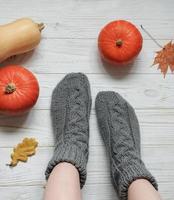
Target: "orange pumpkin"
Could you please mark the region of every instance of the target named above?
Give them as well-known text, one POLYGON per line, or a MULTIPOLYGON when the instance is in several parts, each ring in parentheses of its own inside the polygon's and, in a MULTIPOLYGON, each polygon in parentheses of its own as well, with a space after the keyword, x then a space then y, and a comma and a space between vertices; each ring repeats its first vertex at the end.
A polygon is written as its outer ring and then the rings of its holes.
POLYGON ((37 80, 35 76, 28 70, 23 67, 16 65, 11 65, 4 67, 0 68, 0 113, 4 114, 13 115, 17 115, 22 114, 26 112, 33 107, 36 102, 38 98, 39 92, 39 85, 37 80))
POLYGON ((101 31, 98 38, 98 47, 101 55, 103 59, 111 63, 118 64, 126 64, 130 62, 138 55, 142 48, 143 39, 141 34, 137 28, 131 23, 127 21, 123 20, 117 20, 119 21, 114 21, 106 25, 101 31))

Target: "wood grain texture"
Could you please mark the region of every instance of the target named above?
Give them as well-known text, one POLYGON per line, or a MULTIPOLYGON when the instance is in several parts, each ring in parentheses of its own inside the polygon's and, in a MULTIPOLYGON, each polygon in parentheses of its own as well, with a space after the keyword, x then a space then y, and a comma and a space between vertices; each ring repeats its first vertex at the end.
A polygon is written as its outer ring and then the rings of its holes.
MULTIPOLYGON (((21 163, 16 167, 11 169, 4 165, 0 164, 1 169, 1 173, 0 187, 8 187, 34 185, 36 186, 41 185, 42 187, 45 183, 44 177, 44 173, 47 163, 52 156, 53 148, 45 148, 43 147, 38 149, 36 156, 31 157, 27 163, 21 163)), ((142 154, 147 166, 151 172, 155 175, 158 180, 160 186, 160 190, 163 195, 163 185, 170 184, 172 187, 174 177, 173 164, 174 166, 173 152, 173 146, 165 145, 167 146, 153 145, 155 146, 146 145, 148 146, 144 146, 142 154), (161 157, 162 154, 166 156, 161 157)), ((88 166, 88 173, 87 186, 111 185, 111 183, 107 155, 103 146, 90 146, 90 154, 88 166)), ((9 148, 1 148, 1 153, 5 156, 1 159, 1 163, 9 163, 9 157, 11 149, 9 148)))
MULTIPOLYGON (((12 147, 20 141, 24 137, 35 137, 39 142, 39 146, 43 147, 50 146, 52 147, 54 144, 51 122, 50 114, 49 110, 35 110, 30 112, 28 116, 14 117, 1 117, 0 122, 0 138, 1 136, 0 145, 2 147, 12 147)), ((174 126, 173 120, 174 110, 136 110, 137 115, 139 120, 142 134, 141 133, 142 139, 142 143, 146 145, 157 145, 155 144, 164 145, 174 145, 174 136, 173 132, 174 126)), ((90 121, 90 145, 97 146, 102 144, 100 134, 98 130, 98 127, 95 113, 96 112, 92 111, 90 121)))
MULTIPOLYGON (((29 184, 43 184, 45 181, 44 172, 46 168, 47 164, 49 160, 52 156, 53 151, 53 147, 39 147, 35 156, 29 158, 28 163, 19 163, 17 167, 11 168, 5 165, 10 162, 10 156, 11 148, 1 148, 1 153, 5 156, 1 159, 1 163, 0 165, 1 169, 1 173, 0 186, 7 186, 11 185, 12 186, 16 185, 29 184)), ((142 154, 143 159, 146 163, 148 168, 155 174, 158 180, 162 184, 168 182, 172 183, 174 176, 174 172, 173 168, 174 162, 174 158, 171 158, 174 152, 173 145, 164 145, 162 146, 157 144, 155 145, 143 145, 142 154), (162 154, 166 156, 161 157, 162 154), (170 162, 168 161, 170 158, 170 162)), ((109 162, 108 157, 102 144, 97 146, 90 146, 90 154, 88 166, 88 179, 87 183, 91 184, 110 183, 109 162)))
MULTIPOLYGON (((38 47, 35 51, 24 55, 18 56, 13 60, 13 63, 19 63, 25 65, 29 69, 38 74, 59 74, 73 72, 82 72, 88 74, 115 74, 123 77, 128 74, 160 74, 160 70, 157 70, 157 66, 152 66, 153 61, 156 51, 160 49, 153 41, 149 40, 144 40, 143 48, 140 54, 135 61, 126 68, 115 68, 110 66, 106 63, 102 61, 99 55, 97 45, 97 39, 68 39, 43 39, 38 47)), ((162 46, 170 40, 160 40, 162 46)), ((1 64, 1 66, 11 63, 11 60, 1 64)), ((162 79, 164 77, 161 75, 162 79)), ((168 79, 168 77, 165 78, 168 79)))
MULTIPOLYGON (((151 74, 147 75, 140 74, 130 75, 123 75, 125 76, 120 75, 114 76, 98 74, 89 74, 88 77, 91 84, 92 97, 93 101, 92 109, 94 110, 95 98, 98 92, 103 91, 112 90, 121 94, 125 98, 132 104, 134 108, 139 109, 143 108, 144 109, 158 109, 163 110, 165 112, 173 112, 169 110, 174 108, 173 100, 174 96, 173 75, 168 75, 165 81, 161 75, 155 75, 151 74), (165 111, 164 108, 168 109, 165 111)), ((52 92, 55 87, 60 80, 66 75, 64 74, 36 74, 39 81, 40 87, 40 94, 39 99, 37 103, 33 109, 36 110, 46 110, 50 109, 50 105, 52 92)))
POLYGON ((12 63, 24 65, 30 70, 35 73, 39 81, 41 90, 38 102, 29 114, 25 116, 15 117, 0 116, 0 199, 11 200, 39 200, 43 199, 43 195, 45 182, 44 177, 44 171, 49 160, 51 158, 54 146, 54 141, 51 123, 50 110, 51 95, 55 86, 67 73, 74 72, 82 72, 87 74, 91 85, 93 103, 90 124, 90 154, 88 166, 88 178, 87 183, 83 191, 84 200, 90 199, 94 200, 117 200, 116 196, 111 184, 109 170, 109 163, 101 137, 98 128, 96 119, 94 103, 97 92, 105 90, 113 90, 119 93, 129 101, 135 109, 140 123, 142 143, 142 156, 148 167, 159 181, 160 189, 163 199, 168 200, 173 200, 174 193, 173 189, 174 185, 174 87, 173 85, 174 78, 171 72, 164 80, 160 73, 155 67, 151 67, 155 53, 159 49, 141 29, 144 40, 143 48, 140 54, 134 63, 127 68, 113 69, 106 63, 101 60, 97 48, 97 38, 100 30, 107 22, 117 19, 126 19, 132 21, 138 28, 142 24, 158 41, 162 45, 174 38, 174 14, 173 10, 174 4, 174 0, 161 0, 157 1, 147 0, 124 0, 70 0, 66 1, 60 0, 32 0, 28 1, 20 0, 7 1, 0 0, 0 24, 6 23, 21 17, 26 16, 30 17, 39 22, 44 22, 46 27, 42 34, 42 41, 35 51, 27 54, 16 57, 16 59, 4 62, 0 66, 12 63), (16 168, 10 169, 5 164, 10 162, 10 154, 13 147, 25 137, 35 137, 39 142, 37 154, 29 159, 28 163, 20 163, 16 168))

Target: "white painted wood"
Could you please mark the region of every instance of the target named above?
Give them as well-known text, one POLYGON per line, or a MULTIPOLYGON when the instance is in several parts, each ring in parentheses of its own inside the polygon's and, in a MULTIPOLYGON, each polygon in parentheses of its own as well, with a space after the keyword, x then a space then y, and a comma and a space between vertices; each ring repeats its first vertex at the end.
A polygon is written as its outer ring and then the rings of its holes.
MULTIPOLYGON (((94 107, 95 97, 99 91, 103 91, 112 90, 119 93, 125 97, 135 108, 151 108, 155 109, 160 108, 174 108, 174 103, 173 105, 174 98, 173 75, 168 75, 164 81, 163 76, 159 75, 146 75, 142 74, 136 75, 117 75, 114 77, 109 75, 95 74, 89 74, 88 77, 91 84, 92 95, 93 99, 93 109, 94 107)), ((42 109, 50 109, 50 104, 52 91, 57 83, 64 77, 64 74, 58 75, 60 74, 41 74, 43 75, 38 74, 37 76, 40 82, 41 86, 41 97, 38 102, 35 108, 42 109)))
MULTIPOLYGON (((50 115, 50 110, 35 110, 30 112, 28 116, 15 117, 2 117, 1 115, 0 122, 0 147, 12 147, 20 141, 25 137, 35 137, 39 142, 39 146, 44 147, 51 146, 55 145, 54 144, 52 129, 50 115)), ((174 145, 174 136, 173 132, 174 126, 174 121, 173 117, 174 113, 174 110, 136 110, 137 115, 140 123, 142 135, 142 143, 145 145, 174 145)), ((90 145, 95 146, 102 145, 101 138, 99 133, 98 128, 95 112, 92 110, 90 121, 90 145)))
MULTIPOLYGON (((36 20, 42 21, 46 23, 48 27, 45 31, 44 37, 49 38, 96 38, 99 31, 104 25, 110 21, 117 19, 126 19, 131 21, 137 25, 143 24, 158 39, 173 39, 174 30, 174 26, 172 22, 174 18, 173 15, 173 0, 159 1, 159 2, 148 0, 145 2, 141 0, 126 1, 126 4, 124 1, 120 0, 115 1, 111 0, 93 0, 95 1, 89 0, 85 1, 77 0, 69 0, 65 2, 61 0, 52 0, 51 3, 47 0, 37 1, 32 0, 27 2, 21 0, 17 0, 13 1, 7 0, 5 1, 1 0, 1 15, 6 17, 0 17, 0 23, 6 23, 7 21, 11 21, 22 16, 27 16, 31 17, 36 20), (15 11, 20 8, 20 13, 15 11)), ((144 36, 148 38, 145 34, 144 36)))
MULTIPOLYGON (((123 96, 132 104, 134 108, 139 109, 143 108, 144 109, 160 109, 164 110, 164 108, 170 109, 174 107, 174 103, 173 105, 174 98, 173 75, 168 75, 165 81, 161 75, 154 75, 152 74, 148 75, 140 74, 128 75, 124 76, 120 75, 113 77, 109 75, 97 74, 89 74, 88 77, 91 84, 91 88, 93 101, 92 109, 94 109, 95 98, 99 91, 103 91, 112 90, 119 93, 123 96)), ((40 84, 40 96, 37 103, 34 108, 35 110, 37 109, 41 110, 50 109, 50 105, 52 92, 54 88, 57 84, 66 74, 36 74, 40 84)), ((163 111, 166 112, 168 111, 163 111)))
MULTIPOLYGON (((2 163, 8 163, 9 161, 8 155, 9 155, 11 149, 7 148, 1 148, 1 153, 5 156, 1 159, 1 165, 0 163, 1 171, 1 175, 0 186, 7 187, 11 186, 12 187, 16 186, 33 185, 44 185, 45 183, 43 174, 48 161, 52 154, 53 148, 39 148, 36 155, 33 157, 29 158, 28 163, 21 163, 16 167, 11 169, 6 166, 2 163)), ((161 146, 148 146, 144 148, 143 153, 143 157, 148 167, 153 173, 157 178, 161 187, 167 183, 173 185, 174 172, 173 170, 174 160, 173 156, 174 150, 172 146, 167 145, 163 147, 161 146), (163 153, 165 156, 161 156, 163 153)), ((110 184, 110 178, 108 160, 104 150, 103 146, 91 147, 88 167, 88 175, 87 186, 90 185, 110 184)))
POLYGON ((111 185, 109 171, 109 164, 103 143, 99 134, 94 107, 94 101, 98 92, 104 90, 113 90, 118 92, 126 98, 135 108, 140 122, 142 141, 142 155, 148 167, 159 181, 160 189, 163 199, 169 200, 173 200, 174 193, 173 189, 174 185, 174 115, 174 92, 173 81, 174 77, 171 73, 164 80, 160 72, 154 67, 150 68, 156 51, 159 49, 141 29, 144 40, 143 50, 132 66, 127 69, 108 70, 109 66, 102 62, 98 54, 97 45, 97 37, 100 30, 104 25, 110 21, 117 19, 126 19, 131 21, 138 26, 142 24, 162 45, 174 38, 174 12, 173 14, 174 0, 159 1, 143 0, 121 1, 123 0, 70 0, 66 1, 60 0, 32 0, 28 1, 20 0, 7 1, 0 0, 0 24, 9 22, 21 17, 26 16, 30 17, 39 22, 43 21, 46 25, 42 35, 42 41, 38 47, 34 52, 24 55, 19 56, 14 60, 4 62, 1 66, 12 62, 23 65, 35 73, 39 81, 41 90, 39 99, 36 105, 33 109, 27 116, 15 117, 10 117, 0 116, 0 199, 11 200, 40 200, 43 198, 44 172, 46 165, 52 154, 54 143, 50 115, 50 104, 52 91, 56 84, 69 72, 82 72, 87 73, 91 84, 93 101, 92 112, 90 122, 90 154, 88 168, 88 178, 87 183, 83 191, 84 200, 90 199, 101 200, 116 200, 115 193, 111 185), (21 163, 15 168, 11 169, 4 165, 10 161, 10 154, 13 147, 25 137, 35 137, 39 142, 39 147, 36 155, 30 158, 28 163, 21 163))
MULTIPOLYGON (((43 39, 38 47, 34 52, 16 57, 13 61, 13 63, 19 63, 25 66, 29 69, 36 73, 40 74, 44 74, 53 73, 51 74, 60 73, 79 72, 83 72, 89 74, 108 74, 108 72, 111 74, 117 74, 121 75, 134 74, 146 73, 147 74, 160 74, 160 70, 157 70, 157 66, 151 67, 153 61, 156 54, 155 53, 159 48, 153 41, 149 40, 144 40, 143 48, 140 54, 133 64, 132 64, 127 68, 112 68, 106 63, 102 62, 98 52, 97 43, 97 39, 43 39)), ((169 40, 159 40, 162 45, 166 44, 169 40)), ((12 62, 12 60, 0 64, 1 66, 6 65, 12 62)))
MULTIPOLYGON (((4 199, 9 200, 13 199, 24 200, 42 200, 43 198, 43 193, 44 191, 43 186, 23 186, 22 189, 23 187, 22 191, 20 186, 16 186, 18 187, 0 187, 0 193, 1 193, 5 194, 3 195, 4 199), (8 189, 8 193, 6 192, 8 189), (11 195, 14 194, 13 196, 11 195)), ((119 200, 115 197, 115 193, 113 189, 111 184, 97 184, 99 185, 93 184, 95 185, 86 185, 84 189, 83 190, 83 199, 86 200, 90 199, 101 200, 119 200)))
MULTIPOLYGON (((37 154, 29 159, 27 163, 20 163, 17 167, 13 168, 9 168, 6 164, 10 162, 10 156, 11 148, 1 148, 1 153, 4 155, 1 161, 0 165, 1 169, 1 173, 0 186, 13 186, 25 184, 41 184, 45 183, 44 172, 48 162, 52 156, 53 151, 53 147, 39 147, 37 150, 37 154)), ((174 152, 173 145, 143 145, 142 156, 146 163, 148 168, 154 173, 161 184, 164 182, 173 182, 174 174, 173 165, 174 167, 174 160, 173 156, 172 156, 174 152)), ((100 145, 101 146, 90 146, 90 154, 88 166, 88 179, 87 183, 90 184, 110 183, 110 177, 109 168, 108 155, 106 154, 104 146, 100 145)))
MULTIPOLYGON (((44 190, 42 185, 36 186, 32 186, 28 185, 26 186, 22 186, 22 190, 21 191, 21 186, 7 187, 0 187, 0 194, 3 194, 4 199, 9 200, 15 199, 20 200, 42 200, 43 198, 43 194, 44 190)), ((90 199, 101 200, 118 200, 115 195, 115 192, 111 184, 95 184, 93 185, 86 185, 83 190, 83 199, 86 200, 90 199)), ((174 185, 166 183, 167 184, 163 184, 163 188, 161 189, 162 197, 164 197, 165 200, 169 200, 173 198, 171 191, 172 190, 169 190, 170 187, 174 187, 174 185)))

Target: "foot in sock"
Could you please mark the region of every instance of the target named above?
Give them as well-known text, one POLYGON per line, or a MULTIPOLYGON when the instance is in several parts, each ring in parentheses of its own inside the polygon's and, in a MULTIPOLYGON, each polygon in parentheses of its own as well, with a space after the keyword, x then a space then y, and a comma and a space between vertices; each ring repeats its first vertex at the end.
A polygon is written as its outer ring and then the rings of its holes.
POLYGON ((56 141, 55 150, 52 158, 49 163, 45 173, 47 179, 55 166, 61 162, 68 162, 74 165, 77 169, 79 171, 81 188, 82 188, 85 182, 86 178, 86 168, 88 157, 89 128, 89 118, 91 107, 91 97, 90 88, 88 80, 86 76, 80 73, 73 73, 67 75, 56 87, 53 92, 52 98, 51 109, 52 125, 53 125, 55 140, 56 141))
POLYGON ((137 179, 147 179, 157 190, 157 184, 154 178, 146 168, 141 158, 140 149, 140 141, 139 124, 136 116, 134 110, 130 104, 118 94, 114 92, 101 92, 97 95, 96 102, 96 112, 100 131, 109 154, 111 167, 111 175, 114 186, 121 200, 127 200, 128 189, 131 183, 137 179))

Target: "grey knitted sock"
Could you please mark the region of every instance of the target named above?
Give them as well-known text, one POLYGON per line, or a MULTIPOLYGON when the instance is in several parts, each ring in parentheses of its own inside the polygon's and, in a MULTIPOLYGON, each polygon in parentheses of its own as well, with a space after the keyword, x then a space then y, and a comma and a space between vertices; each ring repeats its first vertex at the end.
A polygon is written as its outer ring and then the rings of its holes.
POLYGON ((73 73, 67 75, 56 87, 53 92, 52 98, 51 111, 52 121, 54 130, 56 145, 54 153, 52 158, 49 163, 45 173, 47 180, 53 168, 59 163, 62 162, 68 162, 74 165, 79 171, 81 188, 82 188, 85 182, 86 178, 86 168, 88 157, 88 152, 89 130, 89 118, 91 106, 91 97, 90 88, 88 80, 86 76, 80 73, 73 73))
POLYGON ((140 151, 140 139, 139 126, 138 121, 133 108, 118 94, 114 92, 101 92, 97 95, 96 102, 96 110, 100 131, 106 146, 109 153, 111 166, 111 173, 113 184, 118 193, 121 200, 127 200, 127 195, 129 186, 134 180, 142 178, 148 180, 157 190, 157 184, 154 178, 146 168, 141 158, 140 151))

